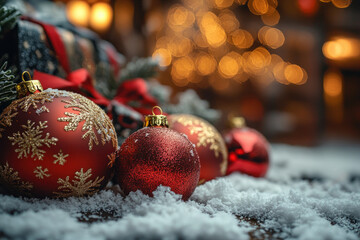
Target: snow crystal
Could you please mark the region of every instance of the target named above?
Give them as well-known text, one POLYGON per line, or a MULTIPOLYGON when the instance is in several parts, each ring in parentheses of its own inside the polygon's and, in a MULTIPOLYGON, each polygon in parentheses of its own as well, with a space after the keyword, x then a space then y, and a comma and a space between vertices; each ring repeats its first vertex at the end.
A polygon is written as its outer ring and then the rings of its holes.
POLYGON ((194 153, 192 149, 190 151, 191 156, 194 156, 194 153))
POLYGON ((117 184, 90 197, 59 199, 27 199, 4 195, 0 195, 0 234, 5 239, 153 239, 356 239, 360 237, 360 184, 359 145, 334 150, 332 146, 313 148, 304 148, 281 145, 272 145, 270 172, 266 178, 255 178, 237 173, 211 181, 197 187, 191 198, 187 202, 181 201, 181 196, 174 193, 167 187, 159 186, 152 197, 143 194, 139 191, 130 193, 126 198, 117 193, 117 184))
POLYGON ((139 139, 135 139, 134 142, 136 143, 138 140, 139 139))
POLYGON ((151 134, 147 133, 146 132, 145 137, 147 137, 151 134))

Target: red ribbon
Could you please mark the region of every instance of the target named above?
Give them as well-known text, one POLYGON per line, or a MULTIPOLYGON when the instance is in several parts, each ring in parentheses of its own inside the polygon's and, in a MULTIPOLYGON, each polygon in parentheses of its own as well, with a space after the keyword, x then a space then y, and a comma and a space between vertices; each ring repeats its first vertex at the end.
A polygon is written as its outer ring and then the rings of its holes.
MULTIPOLYGON (((54 49, 61 65, 67 73, 66 80, 56 76, 34 70, 33 78, 40 81, 44 89, 50 88, 67 90, 75 92, 83 95, 101 106, 111 109, 111 101, 99 93, 95 88, 89 72, 85 69, 79 69, 71 72, 65 46, 55 26, 44 23, 29 17, 23 16, 22 19, 38 24, 42 26, 54 49)), ((145 80, 139 78, 138 78, 124 82, 118 89, 114 100, 120 103, 127 105, 133 101, 140 103, 140 106, 133 108, 143 114, 150 114, 152 106, 157 105, 157 101, 153 97, 148 94, 148 89, 145 80)), ((111 55, 110 60, 114 66, 115 56, 111 55)), ((114 69, 116 73, 120 69, 114 69)))

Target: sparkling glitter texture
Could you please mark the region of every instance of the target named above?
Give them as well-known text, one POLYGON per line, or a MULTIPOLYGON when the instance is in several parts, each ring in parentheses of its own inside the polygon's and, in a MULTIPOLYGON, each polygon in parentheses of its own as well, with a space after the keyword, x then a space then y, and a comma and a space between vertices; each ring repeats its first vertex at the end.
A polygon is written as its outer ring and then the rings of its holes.
POLYGON ((16 195, 34 197, 61 197, 91 195, 104 187, 110 178, 113 171, 113 155, 117 148, 117 140, 115 130, 108 116, 94 103, 81 95, 65 91, 53 90, 46 90, 39 93, 29 95, 13 102, 6 108, 0 116, 0 185, 10 193, 16 195))
POLYGON ((237 171, 243 173, 250 175, 254 177, 263 177, 265 176, 269 166, 269 156, 268 151, 269 145, 267 141, 260 133, 253 129, 244 127, 245 128, 235 128, 228 132, 224 134, 224 138, 228 149, 229 154, 228 163, 227 175, 237 171))
POLYGON ((220 133, 207 121, 192 115, 182 114, 174 114, 169 117, 169 127, 174 130, 181 133, 186 135, 190 141, 194 144, 199 155, 200 160, 201 164, 201 169, 199 183, 200 184, 213 179, 217 177, 224 176, 226 172, 227 166, 227 150, 223 139, 220 133))
POLYGON ((119 152, 119 156, 117 165, 118 175, 118 181, 121 188, 126 195, 132 191, 140 190, 144 193, 152 196, 152 192, 160 185, 171 187, 171 190, 178 194, 182 194, 183 200, 187 200, 196 188, 199 179, 200 169, 200 163, 198 155, 195 148, 189 140, 184 136, 170 129, 162 127, 147 127, 139 130, 129 136, 122 145, 119 152))

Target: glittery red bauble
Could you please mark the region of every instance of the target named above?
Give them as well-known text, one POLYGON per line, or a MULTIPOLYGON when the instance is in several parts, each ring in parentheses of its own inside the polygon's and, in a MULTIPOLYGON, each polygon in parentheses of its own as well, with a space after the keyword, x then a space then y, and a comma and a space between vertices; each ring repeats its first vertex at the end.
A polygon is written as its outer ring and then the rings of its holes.
POLYGON ((200 118, 191 115, 181 114, 174 114, 169 117, 169 127, 177 131, 186 135, 189 139, 196 147, 200 159, 201 167, 199 184, 203 183, 209 180, 225 175, 227 166, 227 150, 225 144, 221 135, 211 124, 204 120, 200 118))
POLYGON ((267 141, 260 133, 253 129, 245 127, 241 128, 235 128, 230 131, 224 135, 225 142, 227 146, 229 154, 228 163, 227 175, 233 172, 239 172, 247 174, 256 177, 261 177, 265 176, 269 166, 269 155, 268 153, 269 145, 267 141))
POLYGON ((129 136, 121 146, 119 153, 117 172, 118 170, 118 180, 120 187, 126 195, 132 191, 141 190, 142 192, 151 196, 153 191, 160 185, 167 186, 174 192, 181 195, 184 200, 188 199, 196 188, 199 179, 200 165, 198 154, 190 141, 184 136, 170 129, 161 127, 147 127, 139 130, 129 136))
POLYGON ((112 166, 116 158, 117 141, 114 127, 104 111, 91 101, 81 95, 69 92, 49 89, 39 93, 29 95, 13 102, 3 111, 0 117, 0 183, 2 188, 15 195, 35 197, 56 197, 81 196, 95 193, 106 185, 112 173, 112 166))

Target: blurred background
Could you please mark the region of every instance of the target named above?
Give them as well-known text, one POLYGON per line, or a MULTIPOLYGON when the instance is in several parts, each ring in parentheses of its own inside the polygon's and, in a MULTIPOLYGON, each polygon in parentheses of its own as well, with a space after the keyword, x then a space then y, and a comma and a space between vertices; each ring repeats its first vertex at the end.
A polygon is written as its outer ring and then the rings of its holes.
POLYGON ((151 56, 160 59, 160 65, 164 68, 157 77, 159 83, 171 87, 172 95, 193 88, 201 98, 209 102, 211 107, 222 111, 222 116, 216 126, 221 130, 226 128, 227 115, 241 115, 246 119, 247 125, 260 131, 272 142, 278 142, 312 146, 327 140, 343 140, 360 141, 360 1, 342 0, 114 0, 105 1, 86 0, 54 0, 58 7, 64 8, 69 21, 75 25, 90 29, 98 33, 100 37, 111 42, 126 59, 151 56))

